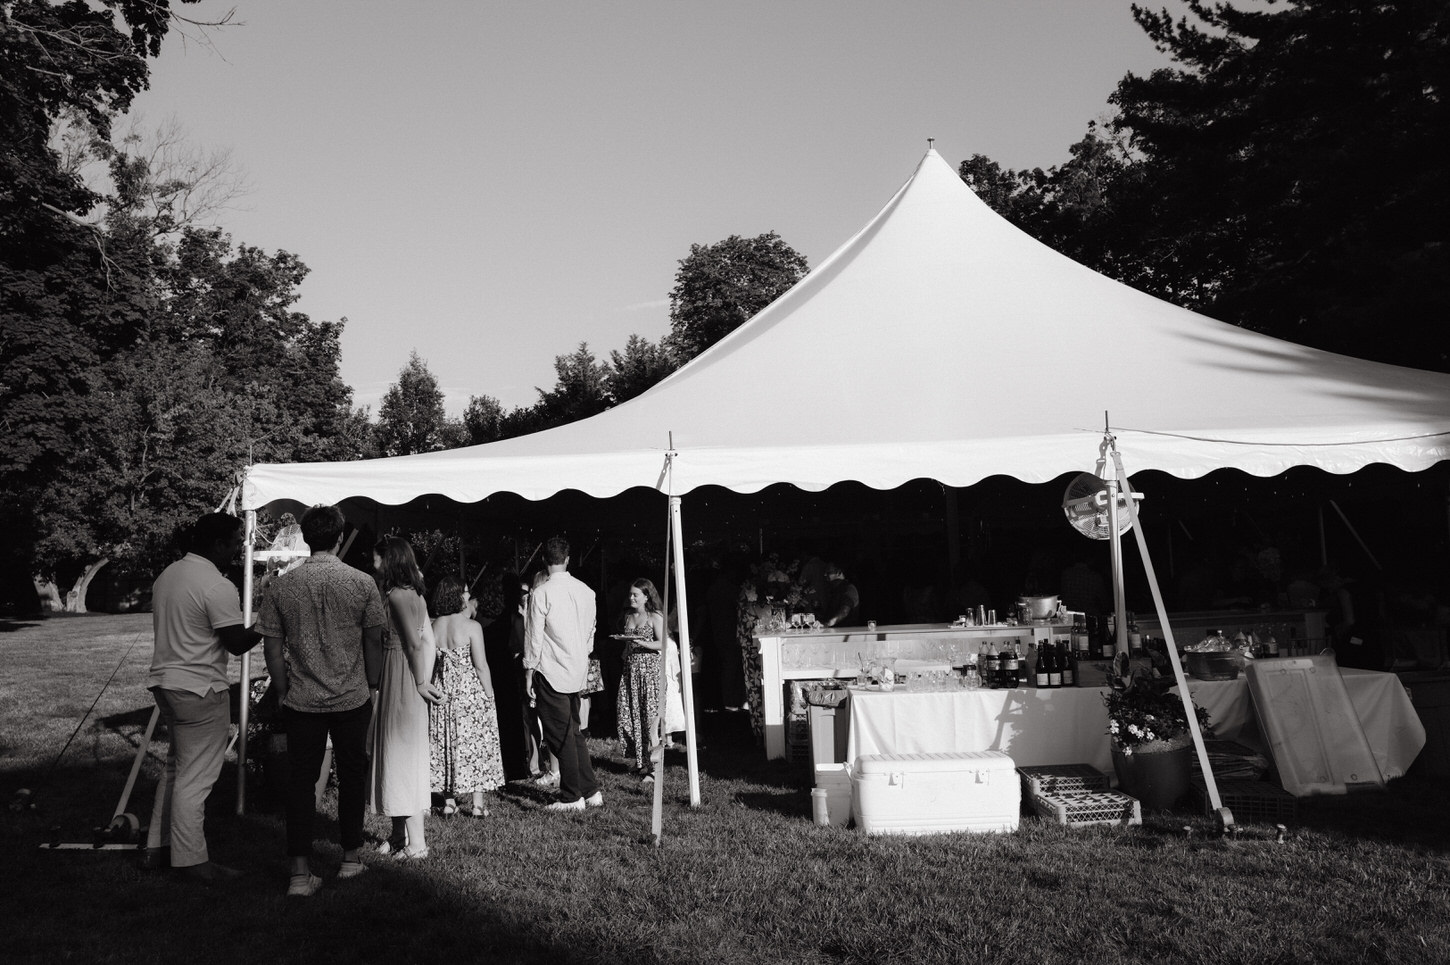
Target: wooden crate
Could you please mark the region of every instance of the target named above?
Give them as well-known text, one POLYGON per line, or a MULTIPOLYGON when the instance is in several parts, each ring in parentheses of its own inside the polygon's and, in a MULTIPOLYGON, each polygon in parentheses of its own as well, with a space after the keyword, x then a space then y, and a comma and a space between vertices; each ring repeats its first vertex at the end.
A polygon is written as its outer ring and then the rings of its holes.
POLYGON ((1141 825, 1141 805, 1136 799, 1120 791, 1108 790, 1066 791, 1043 794, 1032 798, 1032 808, 1040 816, 1072 828, 1100 825, 1141 825))

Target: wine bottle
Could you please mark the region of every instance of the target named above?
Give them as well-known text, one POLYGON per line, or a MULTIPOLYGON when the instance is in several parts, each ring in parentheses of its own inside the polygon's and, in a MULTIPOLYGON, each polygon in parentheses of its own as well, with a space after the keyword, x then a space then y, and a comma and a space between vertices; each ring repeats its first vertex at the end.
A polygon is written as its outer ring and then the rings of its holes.
POLYGON ((984 686, 993 689, 998 689, 1001 685, 999 674, 1000 664, 999 656, 992 647, 984 642, 983 647, 983 667, 982 672, 984 686))
POLYGON ((1012 646, 1004 640, 1002 652, 999 656, 999 670, 1004 690, 1017 687, 1019 683, 1020 659, 1015 647, 1015 640, 1012 646))
POLYGON ((1049 688, 1061 688, 1063 684, 1062 666, 1063 656, 1057 647, 1048 647, 1049 659, 1049 688))
POLYGON ((1131 610, 1127 613, 1128 622, 1128 639, 1130 651, 1133 656, 1143 656, 1143 644, 1141 631, 1136 622, 1135 615, 1131 610))
POLYGON ((1090 639, 1085 618, 1082 614, 1074 617, 1074 621, 1071 632, 1072 648, 1080 658, 1091 658, 1090 639))
POLYGON ((1076 654, 1069 652, 1064 646, 1062 665, 1062 687, 1073 687, 1077 686, 1076 654))
POLYGON ((1050 686, 1049 679, 1049 652, 1052 648, 1050 642, 1044 641, 1038 644, 1034 678, 1036 687, 1040 689, 1046 689, 1050 686))
POLYGON ((1018 675, 1017 686, 1027 688, 1033 685, 1032 674, 1026 652, 1017 639, 1013 640, 1013 648, 1018 656, 1018 675))

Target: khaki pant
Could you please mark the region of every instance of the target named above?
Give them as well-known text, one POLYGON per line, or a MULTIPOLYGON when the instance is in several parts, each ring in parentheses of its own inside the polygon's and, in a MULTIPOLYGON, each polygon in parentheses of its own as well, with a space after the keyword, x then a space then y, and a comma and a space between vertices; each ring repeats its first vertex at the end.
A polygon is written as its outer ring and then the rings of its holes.
POLYGON ((207 862, 209 857, 204 831, 204 812, 206 801, 221 771, 229 738, 230 712, 228 692, 216 689, 201 697, 188 691, 154 687, 152 692, 170 732, 170 745, 166 766, 156 793, 147 840, 147 848, 171 847, 171 867, 186 867, 207 862))

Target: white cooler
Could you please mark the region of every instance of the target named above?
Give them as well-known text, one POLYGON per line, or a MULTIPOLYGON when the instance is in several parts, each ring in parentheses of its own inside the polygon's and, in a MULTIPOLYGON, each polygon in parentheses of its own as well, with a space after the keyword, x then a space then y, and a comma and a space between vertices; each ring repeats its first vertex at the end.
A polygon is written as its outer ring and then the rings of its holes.
POLYGON ((971 752, 860 756, 851 774, 854 787, 852 811, 857 827, 869 834, 921 834, 966 831, 1016 831, 1020 822, 1021 784, 1011 757, 999 751, 971 752))

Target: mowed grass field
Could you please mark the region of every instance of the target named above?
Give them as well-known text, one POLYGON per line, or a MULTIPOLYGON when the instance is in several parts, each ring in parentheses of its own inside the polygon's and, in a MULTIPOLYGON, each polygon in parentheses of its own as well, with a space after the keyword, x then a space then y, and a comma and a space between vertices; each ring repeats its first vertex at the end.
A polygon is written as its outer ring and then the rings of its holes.
MULTIPOLYGON (((629 776, 611 741, 592 742, 607 807, 578 814, 544 814, 545 795, 520 783, 493 795, 488 819, 429 818, 430 859, 403 867, 370 853, 368 874, 338 883, 332 791, 327 796, 316 865, 328 882, 314 900, 286 899, 283 822, 264 787, 253 787, 247 814, 237 817, 235 767, 225 769, 207 817, 213 856, 246 872, 236 884, 207 888, 137 869, 132 852, 42 850, 51 836, 83 841, 114 812, 152 705, 143 683, 150 656, 150 616, 126 614, 0 623, 0 802, 27 788, 34 807, 1 810, 0 962, 411 963, 454 961, 554 963, 969 962, 1075 963, 1450 962, 1450 835, 1444 783, 1406 778, 1382 793, 1304 801, 1282 844, 1270 826, 1246 826, 1230 839, 1214 835, 1212 822, 1186 811, 1150 816, 1141 827, 1068 830, 1028 816, 1015 834, 869 838, 851 829, 817 828, 810 821, 809 780, 803 768, 763 760, 739 715, 701 716, 702 808, 689 808, 683 756, 670 758, 662 843, 650 841, 650 791, 629 776), (58 763, 56 757, 114 671, 114 678, 58 763)), ((147 821, 165 737, 154 742, 127 811, 147 821)), ((369 832, 381 839, 388 822, 369 816, 369 832)))

